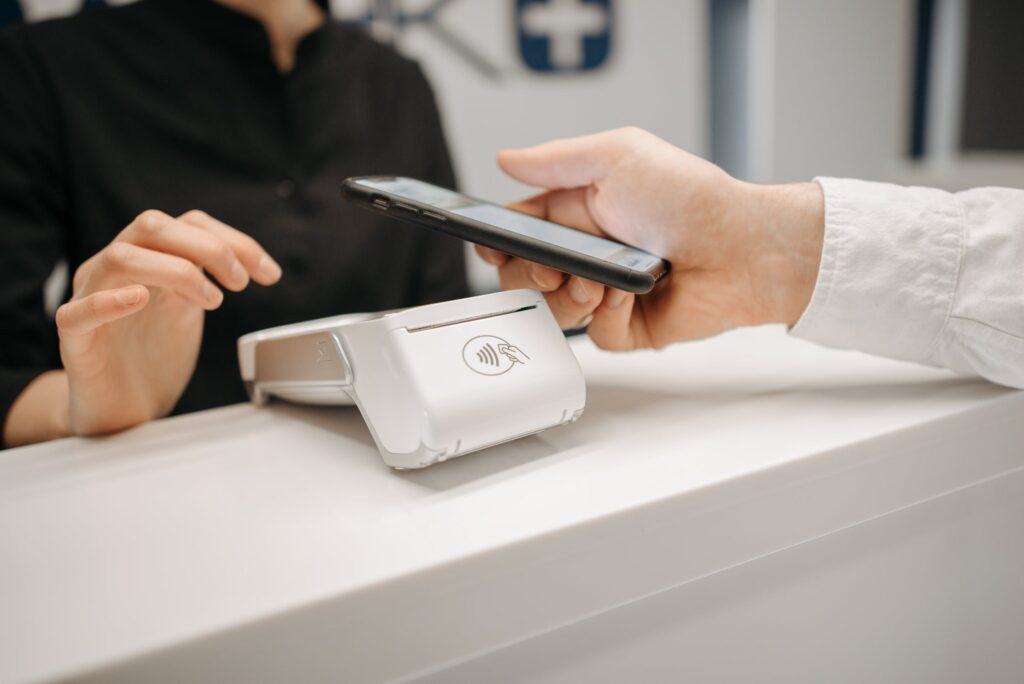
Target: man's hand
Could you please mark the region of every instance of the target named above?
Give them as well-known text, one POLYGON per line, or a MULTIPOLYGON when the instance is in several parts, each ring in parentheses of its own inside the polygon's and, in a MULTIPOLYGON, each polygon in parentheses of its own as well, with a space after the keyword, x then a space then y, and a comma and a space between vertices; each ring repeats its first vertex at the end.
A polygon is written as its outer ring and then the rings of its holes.
POLYGON ((528 149, 503 151, 498 163, 512 178, 547 190, 542 194, 516 204, 512 208, 585 231, 605 235, 670 260, 672 271, 650 294, 636 296, 479 246, 476 251, 487 261, 498 266, 502 287, 541 289, 563 329, 589 323, 588 332, 599 347, 621 350, 663 346, 676 341, 710 336, 735 327, 775 322, 794 325, 808 304, 817 276, 823 237, 823 198, 815 183, 781 186, 759 186, 738 181, 711 163, 687 153, 642 130, 627 128, 577 138, 554 141, 528 149))
POLYGON ((278 281, 282 270, 254 239, 197 210, 175 218, 153 209, 142 213, 105 248, 82 264, 73 275, 73 297, 55 312, 64 372, 46 373, 28 386, 12 407, 5 428, 5 440, 10 446, 66 434, 90 435, 111 432, 168 414, 180 397, 194 369, 201 339, 205 312, 220 307, 224 295, 211 278, 231 291, 241 291, 253 280, 266 286, 278 281))

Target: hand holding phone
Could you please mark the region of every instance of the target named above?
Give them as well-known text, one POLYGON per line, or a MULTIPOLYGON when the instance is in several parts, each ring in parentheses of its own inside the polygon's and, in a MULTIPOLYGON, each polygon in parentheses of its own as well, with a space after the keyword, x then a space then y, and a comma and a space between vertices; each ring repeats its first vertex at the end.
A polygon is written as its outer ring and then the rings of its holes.
POLYGON ((532 148, 502 152, 498 160, 504 171, 522 183, 546 189, 542 194, 517 204, 512 223, 526 234, 461 215, 495 211, 493 207, 442 189, 434 207, 355 182, 353 190, 368 203, 379 202, 378 209, 418 222, 428 219, 433 227, 478 242, 478 252, 498 267, 502 287, 541 289, 553 314, 564 329, 587 324, 588 335, 602 348, 621 350, 663 346, 677 341, 707 337, 736 327, 769 323, 795 324, 807 306, 817 278, 822 248, 824 213, 821 189, 815 182, 771 187, 738 181, 719 168, 640 129, 626 128, 580 137, 552 141, 532 148), (631 244, 647 250, 625 257, 655 260, 625 266, 618 260, 628 253, 590 252, 610 245, 618 249, 631 244), (533 226, 544 226, 548 244, 530 231, 533 226), (654 253, 671 263, 672 274, 664 278, 668 269, 654 253), (559 241, 578 238, 587 245, 559 241))
POLYGON ((707 337, 735 327, 773 323, 795 324, 808 304, 818 275, 824 222, 821 188, 814 182, 771 186, 740 182, 712 164, 639 129, 627 128, 576 138, 557 140, 526 149, 504 151, 497 160, 504 171, 520 182, 548 190, 516 205, 517 209, 557 222, 604 234, 662 255, 672 264, 672 272, 653 291, 639 296, 601 287, 577 277, 567 278, 550 268, 482 248, 477 251, 498 267, 503 288, 534 287, 544 292, 550 308, 564 328, 588 322, 587 333, 601 348, 621 350, 663 346, 678 341, 707 337))
POLYGON ((655 255, 610 239, 564 226, 538 217, 467 196, 454 191, 411 178, 378 176, 349 178, 343 183, 343 194, 349 199, 402 220, 447 233, 480 245, 629 292, 646 294, 668 271, 668 263, 655 255))

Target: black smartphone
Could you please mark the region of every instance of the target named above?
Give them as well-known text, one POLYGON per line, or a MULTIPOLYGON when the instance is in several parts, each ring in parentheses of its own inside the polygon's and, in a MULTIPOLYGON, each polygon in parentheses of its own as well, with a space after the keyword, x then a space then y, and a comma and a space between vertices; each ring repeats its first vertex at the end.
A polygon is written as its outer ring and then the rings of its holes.
POLYGON ((590 234, 477 199, 412 178, 389 176, 348 177, 342 184, 342 194, 346 198, 399 219, 432 228, 466 240, 616 288, 639 294, 647 293, 669 270, 669 264, 657 256, 615 241, 590 234))

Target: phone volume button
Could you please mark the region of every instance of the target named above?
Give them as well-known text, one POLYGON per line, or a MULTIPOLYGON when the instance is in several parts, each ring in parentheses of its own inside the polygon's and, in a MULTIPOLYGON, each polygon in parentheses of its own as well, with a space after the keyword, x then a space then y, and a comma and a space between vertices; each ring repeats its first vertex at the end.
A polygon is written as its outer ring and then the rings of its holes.
POLYGON ((421 212, 424 218, 428 218, 443 222, 447 221, 446 217, 440 214, 425 210, 421 212))
POLYGON ((419 214, 419 210, 412 206, 398 202, 393 202, 392 204, 395 208, 399 209, 415 214, 419 214))

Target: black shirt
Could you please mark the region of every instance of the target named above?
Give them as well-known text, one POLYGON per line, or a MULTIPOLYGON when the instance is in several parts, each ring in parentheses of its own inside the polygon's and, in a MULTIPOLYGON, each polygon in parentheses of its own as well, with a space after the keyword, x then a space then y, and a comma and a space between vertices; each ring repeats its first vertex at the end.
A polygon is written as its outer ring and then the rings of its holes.
POLYGON ((268 289, 254 284, 241 294, 228 293, 221 309, 208 314, 197 369, 175 411, 184 412, 245 400, 234 349, 237 336, 265 327, 348 312, 380 310, 464 296, 467 292, 461 242, 386 219, 345 203, 338 194, 341 181, 349 175, 400 173, 452 187, 453 175, 431 90, 417 65, 353 29, 329 21, 300 42, 293 71, 278 73, 263 26, 253 19, 208 0, 143 0, 120 8, 91 10, 74 17, 0 31, 0 421, 25 385, 44 370, 60 367, 55 327, 44 311, 43 284, 60 258, 67 258, 71 271, 102 248, 141 211, 154 207, 175 216, 196 207, 255 237, 283 267, 283 280, 268 289))

